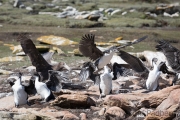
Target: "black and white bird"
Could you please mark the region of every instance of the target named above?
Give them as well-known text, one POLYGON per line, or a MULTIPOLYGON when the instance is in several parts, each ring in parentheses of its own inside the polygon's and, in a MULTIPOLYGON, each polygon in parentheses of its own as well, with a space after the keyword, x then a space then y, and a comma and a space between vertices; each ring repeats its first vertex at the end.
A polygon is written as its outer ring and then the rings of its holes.
MULTIPOLYGON (((63 70, 64 68, 68 70, 70 69, 65 62, 61 62, 54 64, 55 63, 51 63, 51 59, 53 54, 49 53, 49 54, 44 55, 44 57, 42 56, 38 50, 37 50, 35 45, 32 40, 25 35, 23 34, 21 34, 19 35, 17 40, 20 41, 21 46, 25 54, 30 58, 32 65, 36 67, 36 72, 37 72, 41 75, 42 79, 42 81, 47 80, 49 77, 48 70, 63 70)), ((58 92, 59 90, 60 89, 55 90, 58 92)))
POLYGON ((104 66, 104 71, 100 76, 100 85, 99 83, 100 96, 101 98, 104 97, 109 94, 112 93, 112 77, 111 70, 108 66, 104 66))
MULTIPOLYGON (((179 77, 180 78, 179 74, 180 72, 180 50, 176 48, 170 44, 169 43, 169 42, 162 40, 158 42, 158 45, 156 45, 156 50, 159 51, 164 52, 162 53, 166 56, 168 63, 169 67, 173 69, 172 70, 176 73, 175 77, 176 76, 174 80, 173 79, 173 83, 174 85, 176 81, 179 77)), ((173 74, 172 71, 171 74, 173 74)))
MULTIPOLYGON (((132 55, 127 52, 123 51, 119 49, 119 53, 117 55, 127 63, 127 65, 123 65, 124 67, 128 69, 132 69, 133 70, 132 72, 134 71, 139 74, 139 75, 145 79, 146 79, 149 73, 149 70, 148 69, 140 59, 132 55)), ((118 64, 114 64, 116 65, 112 65, 118 67, 118 64)))
POLYGON ((127 64, 119 64, 115 62, 113 65, 113 76, 112 80, 116 80, 119 76, 128 77, 129 76, 133 76, 133 72, 129 65, 127 64))
POLYGON ((34 80, 35 84, 35 86, 37 93, 42 97, 40 98, 45 99, 41 102, 47 102, 51 100, 54 100, 55 98, 51 90, 47 87, 46 83, 42 82, 40 82, 41 78, 41 77, 38 73, 34 73, 34 74, 31 79, 34 80))
POLYGON ((148 37, 146 36, 145 36, 129 44, 118 47, 116 47, 114 46, 103 52, 99 49, 96 47, 95 40, 95 35, 91 34, 85 34, 82 38, 80 42, 79 43, 79 49, 81 53, 85 56, 90 58, 93 62, 96 67, 96 69, 94 73, 96 73, 106 65, 108 65, 111 67, 113 66, 109 65, 111 58, 113 57, 114 53, 119 52, 118 49, 123 48, 130 45, 135 44, 144 40, 148 37))
MULTIPOLYGON (((62 89, 84 89, 86 88, 82 85, 78 83, 72 82, 72 79, 77 77, 78 75, 79 74, 74 71, 68 71, 64 72, 66 71, 61 71, 49 70, 50 77, 51 76, 56 76, 59 82, 58 84, 61 84, 62 89)), ((50 78, 48 81, 51 82, 53 82, 50 78)), ((51 86, 50 89, 52 88, 51 86)), ((55 82, 57 81, 53 81, 55 82)))
POLYGON ((100 81, 100 74, 94 74, 95 69, 95 65, 91 62, 89 61, 84 63, 83 64, 83 65, 79 74, 79 80, 82 81, 86 81, 88 78, 92 80, 93 82, 94 80, 94 84, 99 85, 100 81))
POLYGON ((160 70, 161 66, 166 62, 160 62, 159 65, 156 64, 157 60, 157 58, 153 58, 152 60, 153 70, 150 70, 149 75, 148 73, 148 78, 146 82, 146 88, 151 91, 153 91, 157 89, 159 84, 159 81, 158 81, 160 77, 160 75, 162 72, 160 70))
POLYGON ((15 108, 16 107, 20 106, 18 105, 22 105, 26 104, 30 105, 28 101, 28 93, 26 91, 25 85, 24 87, 21 83, 21 78, 22 74, 20 73, 13 73, 8 79, 9 83, 12 87, 14 95, 15 108))
MULTIPOLYGON (((117 71, 121 72, 123 76, 127 75, 130 76, 128 75, 133 75, 143 78, 145 80, 147 79, 149 74, 150 70, 143 62, 140 58, 136 58, 138 57, 132 55, 127 52, 120 50, 119 49, 119 53, 117 55, 127 63, 128 64, 121 64, 115 63, 113 64, 113 68, 114 78, 112 79, 116 79, 116 75, 117 71), (124 68, 126 69, 122 69, 122 67, 124 68)), ((167 65, 166 67, 166 63, 165 63, 161 65, 159 71, 162 71, 163 74, 171 74, 172 76, 173 72, 169 71, 167 65)))
POLYGON ((81 53, 85 56, 90 58, 90 59, 94 61, 95 66, 96 70, 94 71, 98 72, 98 70, 102 69, 105 65, 109 64, 110 61, 112 57, 115 52, 118 52, 116 48, 117 47, 113 47, 108 50, 107 50, 104 52, 103 52, 96 47, 95 40, 95 35, 91 34, 84 34, 86 35, 82 36, 82 38, 80 42, 79 43, 79 49, 81 53))

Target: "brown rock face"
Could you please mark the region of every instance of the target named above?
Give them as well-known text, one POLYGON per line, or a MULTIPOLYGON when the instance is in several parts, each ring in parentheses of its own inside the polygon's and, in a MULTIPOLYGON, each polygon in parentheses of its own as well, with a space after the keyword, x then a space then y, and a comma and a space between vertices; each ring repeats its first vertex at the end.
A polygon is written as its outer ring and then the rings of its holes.
POLYGON ((125 117, 126 113, 120 108, 115 106, 110 108, 105 112, 105 116, 107 120, 114 120, 112 119, 118 120, 125 119, 125 117))
POLYGON ((145 120, 172 120, 174 115, 172 114, 174 113, 165 110, 161 111, 163 110, 156 110, 152 112, 146 116, 145 120))
POLYGON ((89 108, 91 106, 95 106, 95 102, 89 97, 87 95, 77 94, 67 94, 59 96, 52 102, 51 101, 51 105, 58 106, 64 108, 89 108))
POLYGON ((147 108, 151 107, 155 108, 162 103, 163 99, 164 100, 169 96, 170 92, 176 89, 179 89, 180 87, 180 85, 176 85, 174 86, 168 87, 161 90, 153 93, 147 97, 141 100, 140 103, 140 107, 147 107, 147 108))
MULTIPOLYGON (((168 97, 168 98, 163 101, 156 109, 159 110, 167 110, 173 107, 174 106, 176 106, 176 104, 179 104, 180 98, 180 89, 176 89, 178 90, 173 90, 168 97)), ((173 110, 172 112, 174 112, 173 110)), ((178 108, 178 105, 177 106, 178 108)))
POLYGON ((71 113, 67 114, 65 114, 63 118, 63 120, 79 120, 79 118, 75 115, 71 113))
POLYGON ((133 103, 129 100, 128 99, 123 97, 123 95, 110 95, 112 96, 108 96, 106 100, 105 98, 104 104, 107 104, 109 106, 116 106, 122 108, 126 113, 131 114, 138 109, 137 108, 134 104, 135 103, 133 103))
POLYGON ((156 109, 156 111, 161 111, 161 113, 163 113, 162 111, 165 111, 170 113, 171 114, 167 114, 165 117, 169 119, 171 119, 178 116, 179 118, 179 112, 177 112, 178 108, 179 108, 180 98, 180 89, 175 89, 177 90, 173 90, 167 98, 167 99, 164 100, 156 109))
POLYGON ((78 116, 80 116, 81 120, 87 120, 86 117, 87 119, 87 115, 84 113, 82 113, 78 116))

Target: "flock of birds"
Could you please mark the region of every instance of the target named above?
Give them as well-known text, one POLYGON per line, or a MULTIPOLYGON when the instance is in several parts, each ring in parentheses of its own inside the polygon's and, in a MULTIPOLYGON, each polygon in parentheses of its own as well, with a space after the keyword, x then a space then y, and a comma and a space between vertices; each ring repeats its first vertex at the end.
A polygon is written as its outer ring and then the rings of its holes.
MULTIPOLYGON (((120 76, 130 76, 135 75, 140 77, 146 81, 145 84, 146 89, 150 91, 158 90, 159 78, 161 73, 175 75, 172 85, 175 84, 177 79, 179 79, 180 67, 180 51, 165 41, 159 41, 158 45, 156 45, 156 50, 163 52, 167 59, 166 63, 166 60, 158 62, 158 58, 153 58, 152 61, 153 69, 149 69, 142 61, 142 60, 120 49, 137 43, 138 43, 146 39, 147 35, 141 38, 128 44, 121 46, 114 46, 107 49, 103 51, 98 48, 95 43, 95 35, 91 34, 85 34, 82 38, 79 43, 79 50, 85 57, 89 57, 91 61, 84 62, 81 68, 80 73, 78 73, 78 77, 80 81, 85 81, 90 78, 94 83, 99 85, 100 98, 104 97, 107 95, 112 93, 112 80, 116 80, 120 76), (126 62, 126 64, 120 63, 116 60, 112 61, 113 57, 115 54, 126 62), (174 71, 168 71, 170 67, 174 71), (168 66, 166 64, 167 62, 169 63, 168 66)), ((39 94, 42 98, 42 102, 47 102, 56 99, 52 92, 53 91, 58 92, 67 86, 78 88, 81 88, 78 86, 72 84, 74 83, 70 83, 62 82, 68 80, 75 76, 70 76, 72 69, 67 66, 65 62, 54 63, 48 62, 48 60, 39 53, 31 39, 24 35, 25 34, 20 34, 18 38, 24 51, 26 55, 30 58, 32 65, 36 67, 36 71, 31 73, 32 76, 28 84, 22 84, 22 73, 12 73, 8 79, 9 83, 12 87, 14 93, 14 97, 15 107, 18 107, 20 105, 26 104, 30 105, 28 101, 28 95, 32 95, 39 94)))

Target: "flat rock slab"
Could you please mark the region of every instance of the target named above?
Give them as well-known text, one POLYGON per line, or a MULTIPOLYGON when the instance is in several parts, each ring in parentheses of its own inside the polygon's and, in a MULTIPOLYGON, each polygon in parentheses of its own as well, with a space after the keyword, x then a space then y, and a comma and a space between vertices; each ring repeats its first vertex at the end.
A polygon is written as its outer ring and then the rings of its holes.
POLYGON ((0 114, 0 119, 3 120, 36 120, 41 119, 39 120, 43 119, 50 120, 50 119, 46 117, 42 117, 34 114, 29 113, 25 114, 22 114, 10 112, 1 111, 0 114))
POLYGON ((0 110, 8 110, 14 107, 15 106, 14 101, 14 97, 12 96, 7 96, 9 97, 4 97, 0 99, 0 110))
POLYGON ((87 95, 77 94, 63 94, 65 95, 61 95, 56 98, 52 103, 51 101, 51 105, 56 106, 58 106, 64 108, 90 108, 88 107, 93 106, 95 105, 95 101, 94 101, 89 97, 87 95))
POLYGON ((24 58, 20 56, 14 56, 16 57, 8 56, 10 57, 6 57, 0 58, 0 62, 6 62, 19 61, 24 61, 24 58))
MULTIPOLYGON (((22 45, 18 45, 14 46, 11 46, 10 48, 12 51, 12 53, 16 53, 24 51, 23 50, 21 46, 22 45)), ((36 46, 36 49, 40 52, 44 52, 47 51, 45 52, 49 51, 50 47, 48 46, 36 46)))
POLYGON ((21 114, 33 114, 37 116, 40 116, 44 118, 44 117, 46 118, 50 118, 50 120, 54 120, 58 119, 56 120, 62 119, 69 120, 67 119, 72 119, 74 120, 79 119, 77 116, 68 111, 59 111, 55 109, 48 106, 49 107, 44 108, 40 109, 42 108, 14 108, 10 111, 13 112, 21 114))
POLYGON ((52 45, 70 45, 77 44, 79 43, 70 40, 66 38, 52 35, 48 36, 42 36, 36 39, 39 41, 43 43, 49 44, 52 45))
POLYGON ((170 94, 167 99, 166 99, 155 109, 160 110, 169 110, 169 109, 174 111, 171 112, 175 112, 176 109, 178 109, 179 105, 178 105, 180 101, 180 89, 176 89, 178 90, 173 90, 170 94), (173 107, 174 109, 175 110, 172 109, 173 107))
POLYGON ((160 105, 163 101, 164 100, 170 95, 171 91, 176 90, 174 89, 179 89, 180 87, 180 85, 176 85, 174 86, 168 87, 156 92, 154 92, 147 97, 143 99, 140 101, 140 105, 141 107, 145 107, 150 108, 150 107, 155 108, 160 105))

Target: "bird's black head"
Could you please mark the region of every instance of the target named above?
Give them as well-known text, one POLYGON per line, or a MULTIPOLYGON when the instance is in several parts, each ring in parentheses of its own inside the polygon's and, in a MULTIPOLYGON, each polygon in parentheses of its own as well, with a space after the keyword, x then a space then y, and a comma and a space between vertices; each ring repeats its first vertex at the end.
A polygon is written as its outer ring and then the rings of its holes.
POLYGON ((153 58, 152 60, 152 64, 153 62, 156 63, 157 63, 158 59, 157 58, 153 58))
POLYGON ((22 80, 21 79, 22 73, 18 72, 10 74, 9 78, 8 76, 8 81, 11 86, 13 86, 17 80, 18 79, 22 80))

